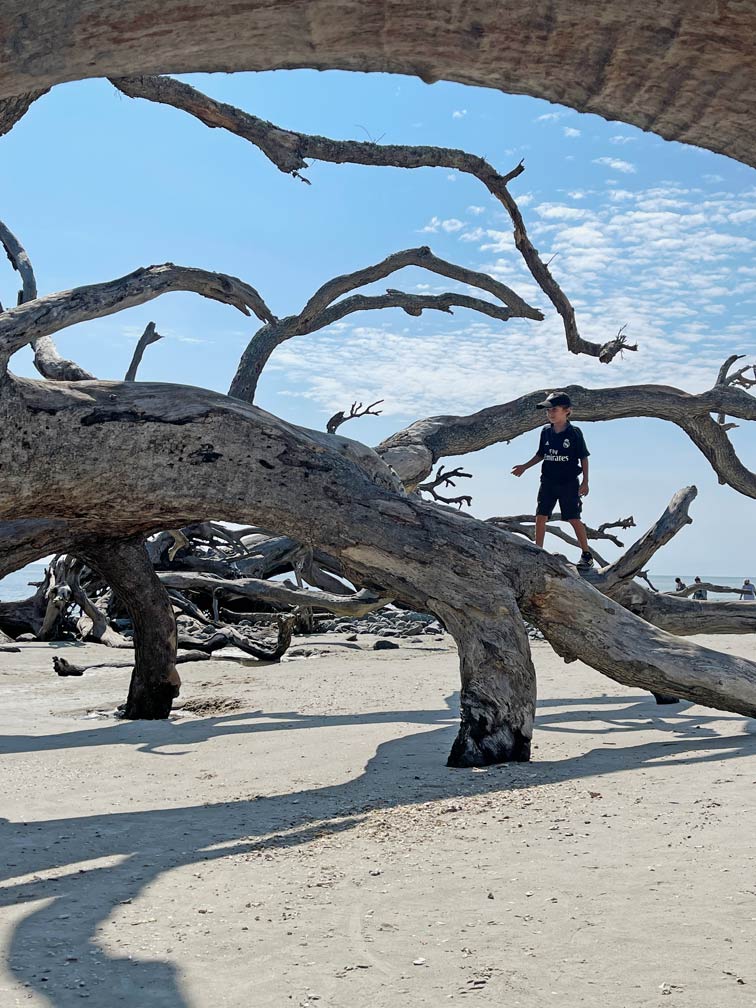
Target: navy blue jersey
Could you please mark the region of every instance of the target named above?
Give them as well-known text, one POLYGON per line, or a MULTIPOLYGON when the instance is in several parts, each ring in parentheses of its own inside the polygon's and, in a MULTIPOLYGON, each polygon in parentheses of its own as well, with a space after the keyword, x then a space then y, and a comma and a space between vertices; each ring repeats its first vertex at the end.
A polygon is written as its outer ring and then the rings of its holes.
POLYGON ((581 430, 568 423, 566 428, 561 433, 556 433, 550 424, 541 429, 539 446, 537 454, 543 461, 541 472, 541 481, 552 484, 564 483, 576 478, 581 472, 580 461, 589 455, 581 430))

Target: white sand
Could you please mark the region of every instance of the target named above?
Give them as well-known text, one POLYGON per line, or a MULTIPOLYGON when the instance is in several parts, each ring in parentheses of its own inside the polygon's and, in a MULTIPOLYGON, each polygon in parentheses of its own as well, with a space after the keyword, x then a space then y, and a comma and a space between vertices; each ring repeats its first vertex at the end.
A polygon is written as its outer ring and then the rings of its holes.
MULTIPOLYGON (((50 669, 54 646, 24 645, 22 655, 1 655, 3 908, 0 912, 0 1006, 134 1005, 143 1008, 434 1006, 457 1001, 500 1006, 756 1006, 756 728, 747 719, 685 704, 661 708, 639 690, 626 690, 578 663, 565 666, 545 644, 534 645, 541 694, 534 763, 479 771, 448 770, 444 764, 456 730, 457 662, 449 641, 425 640, 397 651, 355 651, 330 644, 331 654, 259 668, 216 662, 182 667, 184 701, 208 700, 208 712, 157 723, 121 723, 108 718, 84 719, 88 709, 112 710, 125 696, 125 672, 96 671, 81 679, 57 679, 50 669)), ((73 661, 123 659, 124 654, 90 646, 57 649, 73 661)), ((755 637, 720 637, 700 642, 756 658, 755 637)))

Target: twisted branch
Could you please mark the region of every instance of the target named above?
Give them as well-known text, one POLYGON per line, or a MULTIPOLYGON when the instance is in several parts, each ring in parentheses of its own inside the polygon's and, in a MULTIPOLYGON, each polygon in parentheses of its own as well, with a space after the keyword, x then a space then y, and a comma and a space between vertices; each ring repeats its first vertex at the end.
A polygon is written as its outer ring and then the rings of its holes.
POLYGON ((112 83, 125 94, 173 106, 193 116, 211 128, 223 128, 257 146, 280 171, 299 177, 308 166, 306 159, 329 162, 409 168, 438 167, 459 171, 477 178, 503 207, 512 221, 514 242, 536 282, 562 318, 568 350, 576 354, 587 354, 607 363, 624 350, 636 350, 636 346, 629 346, 621 329, 616 337, 602 344, 585 340, 578 331, 574 308, 529 239, 521 212, 506 186, 524 171, 523 161, 503 176, 484 159, 461 150, 440 147, 405 145, 385 145, 363 141, 340 141, 281 128, 227 104, 216 101, 186 84, 166 77, 135 76, 110 79, 112 83))

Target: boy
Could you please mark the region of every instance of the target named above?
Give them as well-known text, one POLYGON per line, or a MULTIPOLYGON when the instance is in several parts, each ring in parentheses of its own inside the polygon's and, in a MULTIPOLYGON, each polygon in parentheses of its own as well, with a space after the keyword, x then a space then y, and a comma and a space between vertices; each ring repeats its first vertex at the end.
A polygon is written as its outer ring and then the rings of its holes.
POLYGON ((547 523, 558 500, 562 519, 572 525, 582 551, 578 567, 583 570, 591 568, 594 562, 589 548, 584 525, 580 519, 583 497, 589 493, 588 470, 588 451, 581 431, 570 423, 572 404, 568 394, 556 390, 535 408, 545 408, 549 425, 542 429, 538 451, 529 461, 512 469, 512 474, 519 478, 527 469, 542 462, 541 481, 537 503, 535 526, 535 541, 537 546, 543 547, 547 523), (582 473, 582 481, 577 479, 582 473))

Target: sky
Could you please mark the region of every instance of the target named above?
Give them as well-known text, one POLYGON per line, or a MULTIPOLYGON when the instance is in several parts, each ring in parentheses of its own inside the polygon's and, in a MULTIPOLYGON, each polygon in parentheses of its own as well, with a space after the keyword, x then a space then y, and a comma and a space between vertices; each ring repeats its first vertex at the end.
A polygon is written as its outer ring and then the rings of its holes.
MULTIPOLYGON (((181 78, 209 94, 285 127, 338 138, 458 147, 483 156, 503 172, 525 159, 525 172, 511 184, 532 239, 573 304, 582 336, 603 343, 622 328, 639 349, 607 364, 567 352, 561 322, 513 247, 510 221, 478 180, 442 168, 410 170, 312 163, 305 184, 278 171, 254 146, 168 107, 126 98, 104 80, 61 85, 36 103, 0 144, 0 218, 17 234, 33 260, 40 294, 115 278, 143 265, 169 261, 237 275, 258 289, 276 315, 292 314, 328 278, 378 261, 394 251, 426 244, 439 256, 494 275, 544 311, 545 321, 497 321, 463 309, 413 318, 396 309, 354 315, 324 331, 290 341, 276 351, 261 379, 257 404, 293 422, 322 429, 331 414, 355 401, 384 400, 382 416, 353 421, 342 431, 371 445, 423 416, 472 412, 536 390, 577 383, 593 388, 651 382, 699 393, 712 385, 721 362, 734 352, 756 362, 753 320, 756 297, 756 173, 731 159, 538 100, 448 83, 426 85, 413 78, 311 71, 280 71, 262 74, 194 75, 181 78)), ((707 463, 680 429, 657 420, 581 423, 579 401, 574 412, 591 452, 591 489, 583 516, 591 526, 633 515, 641 533, 656 519, 677 489, 692 483, 700 490, 688 525, 655 559, 650 568, 660 574, 755 576, 754 501, 720 485, 707 463)), ((165 338, 147 350, 138 377, 227 391, 241 354, 257 325, 233 309, 187 294, 175 294, 57 334, 59 349, 101 378, 122 379, 143 326, 153 320, 165 338)), ((444 464, 473 473, 455 493, 470 493, 478 517, 533 512, 538 471, 514 479, 509 470, 535 453, 536 432, 444 464)), ((390 286, 416 293, 464 289, 452 282, 412 267, 367 290, 375 294, 390 286)), ((747 424, 730 433, 742 461, 756 467, 756 437, 747 424)), ((13 305, 18 282, 4 258, 0 266, 0 302, 13 305)), ((11 362, 16 374, 35 375, 26 349, 11 362)))

